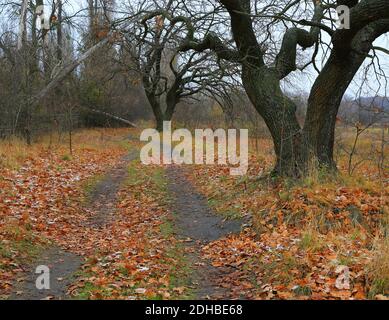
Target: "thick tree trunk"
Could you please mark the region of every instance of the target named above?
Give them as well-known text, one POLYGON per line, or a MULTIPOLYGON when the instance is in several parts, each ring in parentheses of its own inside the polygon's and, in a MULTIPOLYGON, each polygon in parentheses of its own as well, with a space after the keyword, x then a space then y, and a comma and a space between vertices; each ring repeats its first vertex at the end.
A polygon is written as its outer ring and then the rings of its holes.
POLYGON ((163 122, 166 121, 171 121, 173 117, 177 104, 179 100, 171 95, 167 94, 166 99, 166 109, 164 112, 161 104, 160 100, 157 96, 156 98, 153 93, 146 93, 147 98, 152 108, 156 123, 156 129, 160 132, 164 131, 163 130, 163 122))
POLYGON ((243 83, 248 96, 258 112, 263 118, 272 136, 277 161, 275 166, 274 173, 280 175, 285 175, 294 176, 299 175, 299 171, 301 163, 301 153, 300 149, 301 139, 301 129, 296 116, 296 107, 292 101, 284 95, 280 88, 280 82, 275 71, 264 66, 260 68, 253 68, 249 66, 244 66, 242 76, 243 83))
POLYGON ((160 132, 164 131, 163 130, 163 123, 166 121, 172 121, 173 113, 161 112, 156 112, 158 113, 154 113, 155 118, 156 122, 156 130, 160 132))
POLYGON ((156 124, 156 128, 159 132, 163 131, 163 127, 164 115, 161 108, 160 101, 159 97, 157 97, 152 93, 154 92, 147 92, 147 89, 146 91, 146 96, 151 107, 155 120, 156 124))
POLYGON ((166 109, 164 115, 165 121, 171 121, 173 117, 176 107, 179 101, 179 98, 177 93, 178 89, 177 86, 173 86, 169 91, 166 96, 166 109))
POLYGON ((303 152, 305 164, 309 166, 310 163, 315 162, 330 169, 336 169, 336 164, 333 158, 336 120, 340 104, 347 89, 372 48, 373 41, 381 34, 389 29, 389 21, 381 20, 360 31, 351 42, 351 46, 352 50, 346 51, 335 49, 332 52, 330 57, 322 71, 314 83, 308 102, 308 106, 307 115, 303 131, 303 152))
POLYGON ((296 176, 300 174, 301 156, 301 129, 296 116, 296 107, 292 101, 284 95, 280 87, 280 72, 275 68, 266 66, 264 62, 262 50, 257 41, 256 36, 253 30, 252 21, 249 15, 244 15, 240 12, 245 12, 250 13, 250 0, 235 1, 229 0, 222 1, 231 16, 231 24, 234 39, 238 48, 240 58, 242 65, 242 80, 245 90, 254 106, 265 122, 272 136, 276 157, 276 164, 273 172, 278 175, 296 176))
POLYGON ((308 168, 312 163, 316 163, 329 169, 336 169, 336 164, 333 158, 336 120, 341 101, 349 85, 363 60, 359 61, 354 61, 349 58, 345 58, 340 59, 334 54, 333 54, 317 79, 312 89, 308 102, 308 110, 303 132, 303 139, 305 146, 304 151, 304 159, 308 168))
POLYGON ((163 132, 163 123, 164 121, 163 116, 156 116, 155 114, 156 124, 156 130, 159 132, 163 132))

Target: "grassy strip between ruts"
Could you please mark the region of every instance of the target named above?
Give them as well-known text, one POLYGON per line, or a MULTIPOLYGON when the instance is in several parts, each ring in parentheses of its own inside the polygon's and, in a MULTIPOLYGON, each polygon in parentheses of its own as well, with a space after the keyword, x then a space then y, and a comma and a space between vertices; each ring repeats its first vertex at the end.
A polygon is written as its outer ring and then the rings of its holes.
POLYGON ((188 277, 190 269, 184 255, 184 246, 174 237, 173 217, 169 211, 169 197, 166 185, 166 180, 163 166, 143 166, 137 160, 129 165, 129 175, 128 179, 119 192, 120 200, 115 221, 104 229, 99 237, 108 237, 109 241, 100 242, 99 248, 94 255, 90 256, 87 263, 79 274, 77 282, 68 291, 77 299, 164 299, 191 298, 192 292, 188 285, 188 277))

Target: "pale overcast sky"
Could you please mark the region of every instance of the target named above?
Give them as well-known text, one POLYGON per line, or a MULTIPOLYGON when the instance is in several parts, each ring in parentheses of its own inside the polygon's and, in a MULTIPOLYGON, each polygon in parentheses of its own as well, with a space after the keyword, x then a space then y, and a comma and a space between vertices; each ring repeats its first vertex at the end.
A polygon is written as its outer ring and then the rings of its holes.
MULTIPOLYGON (((368 73, 367 82, 362 80, 366 78, 363 72, 359 72, 354 79, 347 92, 346 95, 354 97, 359 95, 366 96, 373 96, 377 95, 389 97, 389 84, 385 80, 385 76, 378 76, 378 80, 372 67, 369 74, 368 73)), ((298 91, 310 92, 309 91, 317 75, 317 73, 311 67, 308 72, 300 73, 302 72, 297 71, 293 74, 292 85, 286 85, 289 90, 293 90, 293 86, 298 91)), ((377 50, 376 52, 379 59, 380 65, 383 74, 389 77, 389 55, 377 50)), ((389 50, 389 35, 384 35, 375 41, 374 46, 378 46, 389 50)), ((372 59, 366 59, 365 64, 366 65, 370 63, 372 59)), ((318 67, 320 65, 318 61, 318 67)))
MULTIPOLYGON (((373 69, 369 74, 367 83, 363 81, 365 75, 361 72, 357 75, 348 90, 346 95, 354 97, 359 95, 366 96, 374 96, 377 94, 383 96, 389 96, 389 85, 385 82, 385 77, 381 77, 377 80, 373 71, 373 69), (362 90, 361 89, 361 84, 363 83, 362 90)), ((313 83, 316 78, 317 74, 311 67, 308 71, 303 73, 299 71, 294 72, 292 76, 292 81, 288 81, 294 85, 285 84, 285 89, 289 91, 299 92, 302 91, 308 94, 313 83)), ((380 59, 380 65, 385 75, 389 75, 389 55, 381 52, 377 52, 380 59)), ((376 41, 375 46, 380 46, 389 49, 389 36, 385 35, 376 41)), ((72 0, 68 1, 73 4, 74 10, 78 10, 83 5, 87 5, 87 0, 77 1, 72 0)), ((130 0, 116 0, 116 4, 124 3, 130 0)), ((327 37, 326 33, 322 31, 322 37, 327 37)), ((369 58, 366 62, 367 65, 370 61, 369 58)), ((322 63, 318 61, 318 67, 322 63)))
MULTIPOLYGON (((377 94, 383 96, 389 96, 389 87, 383 75, 377 79, 372 69, 368 77, 368 82, 362 82, 365 75, 361 72, 357 75, 347 91, 347 95, 354 97, 360 94, 364 96, 373 96, 377 94), (359 91, 362 83, 363 84, 361 92, 359 91)), ((288 91, 308 93, 317 75, 317 73, 311 68, 303 73, 299 71, 294 72, 288 79, 288 83, 284 83, 284 89, 288 91)), ((68 0, 66 7, 67 13, 71 14, 78 11, 82 8, 87 8, 87 0, 68 0)), ((389 55, 380 52, 376 52, 380 58, 380 65, 382 69, 382 73, 385 75, 389 75, 389 55)), ((375 45, 388 49, 389 49, 389 36, 385 35, 376 41, 375 45)), ((116 0, 117 4, 128 2, 130 0, 116 0)), ((322 31, 323 37, 326 37, 326 33, 322 31)), ((321 62, 318 60, 318 66, 321 67, 321 62)), ((44 0, 48 3, 52 0, 44 0)), ((367 59, 366 63, 369 63, 370 59, 367 59)), ((7 0, 0 0, 0 2, 4 2, 7 0)))

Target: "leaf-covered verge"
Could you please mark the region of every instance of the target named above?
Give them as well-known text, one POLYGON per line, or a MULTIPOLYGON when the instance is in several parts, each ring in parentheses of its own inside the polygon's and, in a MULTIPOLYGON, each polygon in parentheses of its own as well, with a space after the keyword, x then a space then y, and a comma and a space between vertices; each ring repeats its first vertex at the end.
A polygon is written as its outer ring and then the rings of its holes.
POLYGON ((48 138, 36 143, 28 148, 23 142, 16 140, 5 141, 0 144, 0 154, 2 161, 0 167, 0 294, 4 299, 10 292, 18 274, 23 272, 39 253, 43 249, 49 246, 55 245, 71 251, 78 251, 83 238, 87 238, 87 230, 81 226, 89 219, 92 213, 83 207, 84 189, 84 184, 95 175, 101 175, 115 165, 127 151, 129 147, 128 142, 122 138, 129 134, 126 129, 114 130, 82 130, 75 134, 73 142, 74 147, 73 154, 69 154, 68 142, 55 138, 48 138))
POLYGON ((271 178, 257 179, 270 171, 272 162, 269 140, 262 140, 260 144, 261 155, 250 155, 248 176, 242 177, 233 177, 229 175, 229 169, 225 167, 196 166, 193 170, 188 170, 188 176, 197 187, 209 200, 210 205, 227 219, 247 215, 252 216, 252 225, 244 229, 240 234, 221 239, 203 247, 203 257, 210 260, 215 267, 231 266, 235 271, 219 281, 230 288, 231 298, 268 299, 385 299, 389 294, 389 257, 387 236, 389 216, 389 173, 385 171, 383 176, 369 163, 360 166, 356 177, 348 177, 344 168, 347 159, 340 159, 340 173, 336 176, 329 176, 316 172, 302 181, 275 180, 271 178))

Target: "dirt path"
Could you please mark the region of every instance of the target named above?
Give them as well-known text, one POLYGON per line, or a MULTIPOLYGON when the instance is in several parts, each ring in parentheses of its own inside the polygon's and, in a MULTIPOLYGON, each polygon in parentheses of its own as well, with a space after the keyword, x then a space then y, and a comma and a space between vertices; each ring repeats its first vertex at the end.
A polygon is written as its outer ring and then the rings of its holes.
POLYGON ((117 194, 122 183, 128 175, 128 167, 129 163, 137 158, 139 153, 135 151, 132 151, 121 160, 117 167, 112 170, 100 181, 96 185, 91 193, 88 210, 94 213, 88 224, 93 227, 101 227, 110 222, 114 214, 117 201, 117 194))
POLYGON ((72 281, 74 273, 81 267, 83 260, 82 258, 74 254, 62 250, 56 247, 51 247, 44 252, 29 268, 25 274, 23 274, 19 282, 15 285, 15 289, 13 293, 9 298, 13 300, 23 300, 62 299, 66 299, 66 293, 68 285, 70 285, 72 281), (50 284, 50 290, 38 290, 36 287, 36 280, 39 274, 35 274, 35 268, 41 265, 46 266, 50 268, 49 280, 50 284))
MULTIPOLYGON (((194 190, 193 186, 186 178, 182 167, 172 166, 167 169, 168 185, 169 191, 174 198, 172 208, 175 213, 175 224, 177 228, 177 233, 180 238, 185 240, 187 247, 188 257, 192 266, 193 272, 190 279, 197 299, 217 299, 228 298, 228 291, 221 286, 219 279, 232 270, 212 267, 209 262, 201 259, 201 249, 203 245, 232 233, 241 231, 242 220, 226 221, 219 215, 214 214, 209 207, 205 198, 194 190)), ((83 262, 81 257, 56 247, 51 247, 43 253, 25 274, 23 279, 16 284, 14 292, 10 298, 15 299, 37 300, 42 299, 67 299, 67 288, 72 282, 74 274, 79 270, 83 262), (44 265, 50 267, 50 290, 37 290, 35 283, 39 275, 35 274, 35 268, 40 265, 44 265)), ((124 157, 116 167, 106 174, 104 178, 96 184, 90 195, 88 210, 94 214, 84 227, 101 229, 113 219, 117 200, 117 194, 122 183, 127 177, 129 163, 138 157, 138 152, 134 151, 124 157)))
POLYGON ((194 190, 193 185, 187 180, 181 167, 171 166, 167 170, 169 192, 173 195, 174 201, 172 206, 176 217, 176 225, 180 238, 187 239, 186 243, 190 250, 189 258, 194 270, 191 280, 195 289, 196 298, 201 299, 219 299, 228 298, 228 292, 216 281, 231 270, 216 268, 200 258, 201 246, 231 233, 236 233, 240 231, 243 222, 238 220, 226 221, 220 215, 216 215, 209 207, 205 198, 194 190))
MULTIPOLYGON (((54 299, 61 300, 69 298, 66 296, 67 288, 72 282, 74 274, 79 270, 84 260, 79 256, 56 247, 50 247, 34 262, 16 285, 13 293, 11 294, 10 299, 17 300, 31 300, 54 299), (35 283, 39 274, 35 274, 36 266, 44 265, 50 268, 50 290, 38 290, 35 283)), ((127 177, 129 163, 138 157, 138 152, 132 151, 122 159, 116 167, 106 174, 104 178, 98 182, 91 194, 88 206, 88 210, 93 212, 93 216, 88 222, 86 227, 101 228, 112 220, 115 209, 117 194, 122 183, 127 177)))

